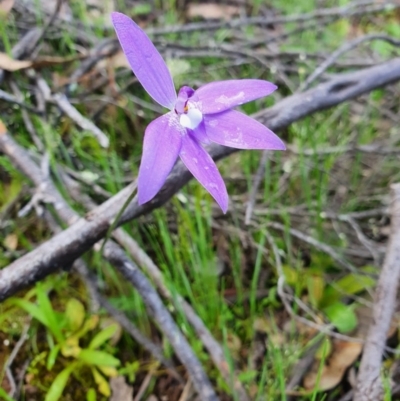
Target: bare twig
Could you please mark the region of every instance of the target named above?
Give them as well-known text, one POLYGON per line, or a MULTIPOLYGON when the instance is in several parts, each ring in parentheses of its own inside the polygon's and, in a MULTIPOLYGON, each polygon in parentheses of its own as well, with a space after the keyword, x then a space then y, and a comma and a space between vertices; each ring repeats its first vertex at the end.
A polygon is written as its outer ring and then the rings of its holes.
POLYGON ((5 365, 5 371, 11 387, 11 389, 9 393, 10 397, 14 397, 15 396, 17 392, 17 388, 13 375, 11 371, 11 366, 15 359, 22 346, 23 346, 25 342, 28 338, 28 332, 30 325, 31 324, 26 324, 21 334, 21 336, 11 353, 5 365))
POLYGON ((396 297, 400 273, 400 184, 392 184, 391 189, 391 234, 387 251, 376 290, 372 323, 368 332, 359 371, 354 397, 354 401, 374 401, 383 399, 384 394, 382 383, 380 376, 382 359, 386 341, 396 303, 396 297))
POLYGON ((357 222, 356 223, 355 219, 350 216, 347 217, 343 219, 343 220, 347 222, 353 229, 356 233, 357 237, 360 242, 370 253, 373 258, 376 265, 378 266, 380 261, 380 255, 378 247, 378 244, 374 243, 372 240, 368 239, 357 222))
POLYGON ((299 299, 285 292, 285 277, 282 263, 278 248, 275 241, 270 233, 267 230, 265 233, 267 240, 272 247, 275 260, 278 277, 277 291, 279 296, 281 299, 287 313, 297 321, 302 324, 317 330, 321 333, 328 335, 331 337, 336 338, 340 340, 361 343, 364 341, 360 338, 355 338, 335 332, 333 324, 327 325, 322 325, 306 318, 295 313, 290 303, 293 299, 304 311, 312 313, 306 305, 299 299))
POLYGON ((391 155, 400 154, 400 148, 383 146, 379 144, 370 143, 372 144, 360 145, 355 145, 355 144, 339 146, 324 146, 323 148, 311 149, 303 149, 299 150, 296 146, 288 145, 288 150, 296 154, 300 154, 308 156, 312 156, 316 155, 320 156, 339 153, 354 152, 358 152, 370 154, 391 155))
POLYGON ((20 99, 15 96, 0 89, 0 100, 2 100, 10 103, 19 105, 22 108, 28 110, 33 113, 36 114, 41 114, 40 111, 27 104, 20 99))
POLYGON ((142 382, 138 391, 137 392, 133 401, 140 401, 142 398, 147 389, 148 388, 152 378, 153 378, 157 368, 157 366, 152 366, 142 382))
MULTIPOLYGON (((23 108, 21 110, 22 117, 24 121, 26 129, 30 135, 33 142, 39 151, 42 152, 44 151, 44 147, 39 137, 38 136, 31 119, 27 111, 23 108)), ((10 85, 13 91, 15 96, 21 101, 23 100, 23 96, 18 86, 14 80, 11 80, 10 85)))
POLYGON ((65 95, 60 93, 52 95, 52 98, 61 110, 70 118, 81 128, 90 132, 96 137, 99 142, 101 146, 107 148, 109 145, 109 140, 107 136, 92 122, 85 117, 70 103, 65 95))
POLYGON ((261 25, 263 26, 281 24, 292 22, 305 22, 314 19, 329 17, 351 17, 357 15, 361 15, 378 12, 386 9, 389 10, 396 9, 400 7, 397 2, 386 2, 382 4, 376 4, 372 0, 356 1, 342 7, 319 9, 313 12, 301 14, 285 16, 275 16, 268 18, 261 16, 236 19, 228 21, 212 22, 199 22, 182 25, 178 25, 146 30, 148 34, 161 35, 168 33, 184 33, 196 31, 207 31, 225 28, 233 28, 242 27, 250 25, 261 25))
POLYGON ((340 256, 333 248, 326 244, 321 242, 310 236, 296 229, 292 228, 286 228, 283 224, 276 222, 267 222, 267 226, 283 231, 287 230, 293 236, 309 244, 331 256, 336 262, 350 271, 354 273, 358 273, 356 268, 349 262, 340 256))
POLYGON ((37 39, 36 39, 35 43, 33 43, 30 49, 30 53, 33 53, 38 47, 41 41, 42 41, 50 27, 52 26, 56 19, 59 13, 64 0, 57 0, 56 3, 54 10, 43 27, 41 28, 41 32, 37 39))
POLYGON ((319 78, 340 56, 347 52, 348 52, 363 43, 374 40, 381 40, 391 44, 392 45, 398 47, 400 46, 400 40, 397 40, 394 38, 384 34, 368 34, 348 42, 343 45, 331 54, 329 58, 324 61, 321 65, 316 68, 314 72, 310 75, 298 89, 299 92, 303 91, 309 88, 312 82, 319 78))
MULTIPOLYGON (((18 59, 22 57, 26 54, 29 54, 38 41, 41 34, 41 29, 36 27, 27 32, 13 48, 11 52, 14 59, 18 59)), ((5 72, 0 69, 0 83, 3 81, 5 72)))

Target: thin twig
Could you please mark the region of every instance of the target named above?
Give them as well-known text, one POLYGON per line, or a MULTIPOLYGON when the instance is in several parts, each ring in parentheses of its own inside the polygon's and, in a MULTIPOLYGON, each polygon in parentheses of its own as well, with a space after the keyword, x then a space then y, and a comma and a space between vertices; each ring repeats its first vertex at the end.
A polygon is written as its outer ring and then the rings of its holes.
POLYGON ((388 333, 390 327, 396 304, 396 298, 400 274, 400 184, 393 184, 391 187, 391 234, 385 258, 375 293, 375 302, 373 310, 373 317, 371 325, 368 332, 361 362, 354 397, 354 401, 374 401, 383 399, 384 394, 383 387, 380 375, 381 371, 381 363, 388 333))
POLYGON ((299 299, 285 292, 285 277, 282 263, 278 248, 272 235, 267 230, 265 233, 266 238, 273 250, 274 257, 278 276, 277 290, 278 294, 281 299, 287 313, 297 321, 302 324, 317 330, 318 331, 331 337, 344 341, 363 343, 364 339, 352 337, 335 332, 333 324, 323 325, 317 323, 295 313, 290 303, 291 300, 295 301, 302 309, 309 312, 309 308, 299 299))
POLYGON ((400 46, 400 40, 397 40, 394 38, 384 34, 369 34, 364 36, 360 37, 346 43, 332 53, 330 57, 324 61, 321 65, 317 67, 313 73, 305 80, 303 84, 299 86, 298 92, 302 92, 310 87, 311 83, 320 77, 340 56, 347 52, 348 52, 363 43, 374 40, 381 40, 391 44, 392 45, 398 47, 400 46))
POLYGON ((76 123, 79 127, 92 133, 97 139, 102 147, 107 148, 109 145, 109 140, 107 136, 91 121, 85 117, 73 106, 71 104, 68 99, 63 93, 57 93, 52 96, 52 98, 54 101, 63 112, 76 123))
POLYGON ((64 0, 56 0, 56 4, 54 10, 51 15, 48 19, 47 21, 41 29, 41 33, 40 34, 36 40, 32 45, 30 49, 30 53, 33 53, 38 47, 41 41, 42 41, 50 27, 52 26, 56 19, 61 9, 64 0))
POLYGON ((41 113, 39 110, 27 104, 17 97, 1 89, 0 90, 0 99, 9 103, 15 104, 26 110, 28 110, 33 113, 36 114, 40 115, 41 113))
POLYGON ((373 258, 376 265, 377 267, 380 263, 380 254, 378 248, 379 244, 375 243, 371 240, 366 237, 358 223, 355 220, 355 219, 349 216, 348 218, 342 219, 347 222, 353 229, 356 233, 357 237, 360 242, 370 253, 373 258))
POLYGON ((140 401, 147 389, 148 388, 152 378, 153 378, 155 373, 158 366, 152 366, 147 374, 143 380, 138 391, 137 392, 133 400, 134 401, 140 401))
POLYGON ((196 31, 208 31, 220 29, 230 29, 252 25, 259 25, 263 26, 281 24, 293 22, 304 22, 313 19, 328 17, 352 17, 356 15, 361 15, 378 12, 386 9, 391 10, 396 9, 400 7, 397 2, 390 2, 382 4, 374 4, 374 0, 368 0, 364 1, 356 1, 347 5, 342 7, 321 9, 308 13, 284 16, 275 16, 268 18, 262 16, 241 18, 228 21, 212 22, 199 22, 182 25, 177 25, 160 28, 147 29, 147 34, 162 35, 172 33, 184 33, 196 31))
POLYGON ((358 152, 370 154, 389 155, 393 155, 400 154, 400 148, 392 147, 387 147, 377 144, 372 143, 365 145, 359 145, 351 144, 353 145, 333 146, 324 146, 323 148, 311 149, 303 149, 299 150, 296 146, 292 145, 288 145, 288 150, 295 154, 299 154, 309 156, 320 156, 332 154, 339 154, 351 152, 358 152))
POLYGON ((30 324, 26 324, 21 334, 21 336, 12 351, 6 363, 5 364, 5 371, 10 384, 11 388, 9 393, 10 397, 14 397, 16 395, 17 389, 13 375, 11 371, 11 366, 21 348, 24 344, 28 338, 28 329, 29 331, 30 324))
MULTIPOLYGON (((27 130, 30 135, 32 140, 39 152, 43 152, 44 151, 44 147, 42 142, 37 134, 31 119, 29 115, 26 110, 23 107, 21 110, 22 117, 24 121, 25 126, 27 130)), ((11 80, 10 85, 13 91, 15 96, 21 101, 23 100, 23 96, 18 86, 14 80, 11 80)))
POLYGON ((269 222, 265 225, 277 229, 281 231, 287 231, 293 236, 307 243, 324 252, 330 256, 339 264, 355 274, 359 274, 355 266, 340 256, 333 248, 326 244, 321 242, 310 236, 296 229, 288 227, 280 223, 276 222, 269 222))
MULTIPOLYGON (((14 59, 18 59, 22 57, 26 54, 29 54, 31 50, 36 44, 41 34, 41 29, 36 27, 27 32, 19 41, 13 48, 11 51, 12 56, 14 59)), ((4 70, 0 69, 0 83, 3 81, 5 73, 4 70)))

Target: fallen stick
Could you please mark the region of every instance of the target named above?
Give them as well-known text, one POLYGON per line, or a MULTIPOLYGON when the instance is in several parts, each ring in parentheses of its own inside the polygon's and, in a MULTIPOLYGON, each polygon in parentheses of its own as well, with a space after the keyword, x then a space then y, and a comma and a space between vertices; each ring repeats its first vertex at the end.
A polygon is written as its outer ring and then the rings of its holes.
MULTIPOLYGON (((133 191, 133 184, 126 187, 113 197, 60 233, 0 271, 0 301, 14 294, 19 290, 35 282, 62 267, 71 265, 73 261, 89 249, 106 234, 125 203, 133 191)), ((354 72, 338 75, 332 79, 308 91, 290 96, 264 112, 258 114, 258 119, 266 124, 272 130, 277 131, 304 117, 313 113, 336 105, 394 82, 400 79, 400 58, 396 58, 379 65, 354 72)), ((178 161, 163 188, 153 200, 143 205, 138 205, 136 196, 128 205, 118 221, 117 226, 134 219, 162 205, 174 195, 192 177, 182 163, 178 161)), ((217 145, 213 145, 209 149, 211 155, 216 161, 238 150, 217 145)), ((10 139, 3 128, 0 132, 0 150, 6 150, 10 145, 10 139)), ((17 154, 10 154, 11 159, 21 157, 17 154)))
POLYGON ((384 392, 381 377, 381 364, 388 333, 396 305, 396 299, 400 273, 400 183, 391 185, 391 206, 390 210, 391 222, 391 233, 386 255, 380 275, 375 294, 375 299, 372 322, 368 332, 364 347, 355 390, 353 401, 376 401, 383 400, 384 392))

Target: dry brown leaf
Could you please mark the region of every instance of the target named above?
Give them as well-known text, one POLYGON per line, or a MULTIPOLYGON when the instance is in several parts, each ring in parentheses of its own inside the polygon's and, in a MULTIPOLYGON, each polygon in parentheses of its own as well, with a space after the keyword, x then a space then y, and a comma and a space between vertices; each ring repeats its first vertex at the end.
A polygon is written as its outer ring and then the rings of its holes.
POLYGON ((346 370, 355 362, 361 353, 362 349, 362 343, 349 342, 335 339, 333 342, 333 348, 331 356, 327 360, 320 373, 320 361, 315 361, 311 371, 305 376, 303 385, 306 390, 314 390, 317 385, 320 391, 332 389, 340 383, 346 370))
POLYGON ((197 17, 201 17, 205 19, 218 19, 229 20, 240 12, 240 8, 236 6, 231 5, 227 5, 215 3, 199 3, 201 4, 190 3, 187 9, 186 14, 189 19, 197 17))
POLYGON ((233 333, 229 332, 227 334, 227 338, 226 342, 227 346, 231 353, 235 358, 239 358, 240 351, 242 350, 242 343, 239 337, 233 333))
POLYGON ((87 54, 84 54, 80 55, 66 57, 54 56, 41 56, 32 61, 32 68, 40 68, 57 65, 69 63, 79 60, 85 59, 89 56, 87 54))
POLYGON ((41 56, 33 60, 17 60, 12 58, 6 54, 0 52, 0 69, 11 71, 15 71, 28 68, 40 68, 63 64, 69 63, 87 58, 89 56, 86 54, 66 57, 54 56, 41 56))
POLYGON ((8 15, 12 8, 13 8, 15 0, 0 0, 0 17, 4 17, 8 15))
MULTIPOLYGON (((317 373, 320 368, 320 360, 316 360, 309 374, 305 375, 303 385, 306 390, 313 390, 317 384, 318 375, 320 374, 320 378, 318 385, 318 390, 328 390, 338 385, 341 381, 345 372, 357 359, 362 352, 363 344, 359 343, 343 341, 335 339, 332 342, 332 351, 329 358, 326 361, 321 373, 317 373)), ((357 327, 350 335, 358 338, 365 339, 372 320, 372 309, 365 306, 360 306, 355 310, 357 317, 358 323, 357 327)), ((393 337, 399 326, 399 320, 395 317, 391 321, 391 326, 387 334, 387 338, 393 337)))
POLYGON ((3 135, 7 133, 7 129, 3 122, 2 121, 1 119, 0 121, 0 135, 3 135))
POLYGON ((8 234, 5 238, 3 242, 3 245, 8 249, 12 251, 16 250, 16 249, 18 245, 18 236, 15 234, 8 234))
POLYGON ((0 69, 2 69, 8 71, 15 71, 28 68, 32 66, 32 62, 28 60, 16 60, 4 53, 0 53, 0 69))
POLYGON ((110 385, 112 392, 112 394, 109 400, 110 401, 132 401, 133 397, 133 388, 127 384, 124 377, 122 376, 118 376, 110 379, 110 385))
POLYGON ((112 56, 105 59, 100 60, 97 64, 97 68, 99 69, 103 69, 111 67, 112 68, 118 68, 123 67, 129 69, 130 69, 130 67, 126 57, 122 50, 119 50, 117 53, 112 56))

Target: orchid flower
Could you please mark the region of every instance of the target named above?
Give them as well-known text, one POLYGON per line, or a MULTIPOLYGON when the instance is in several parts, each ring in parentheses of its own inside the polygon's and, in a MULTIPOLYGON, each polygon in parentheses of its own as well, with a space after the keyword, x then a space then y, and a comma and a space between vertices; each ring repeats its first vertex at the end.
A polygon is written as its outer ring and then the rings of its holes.
POLYGON ((268 81, 252 79, 217 81, 206 84, 195 90, 185 85, 176 93, 172 77, 162 57, 146 34, 137 24, 124 14, 112 12, 112 21, 120 43, 131 68, 139 81, 151 97, 162 106, 166 107, 170 111, 151 122, 145 131, 142 157, 138 177, 138 193, 139 205, 150 201, 162 187, 179 156, 190 172, 213 197, 225 214, 228 208, 228 194, 223 180, 213 160, 202 145, 212 142, 240 149, 260 149, 285 150, 285 145, 273 132, 257 121, 231 108, 270 94, 278 87, 268 81))

